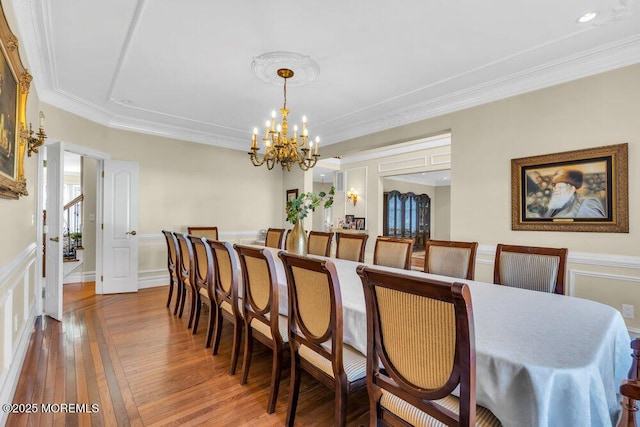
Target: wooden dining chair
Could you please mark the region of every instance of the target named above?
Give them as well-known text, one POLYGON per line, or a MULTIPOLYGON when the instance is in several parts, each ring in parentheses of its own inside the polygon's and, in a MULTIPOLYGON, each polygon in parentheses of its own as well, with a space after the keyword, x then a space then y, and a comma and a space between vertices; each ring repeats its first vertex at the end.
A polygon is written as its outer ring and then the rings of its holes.
POLYGON ((190 276, 196 290, 195 295, 195 310, 193 323, 192 334, 196 334, 198 327, 202 304, 209 306, 209 318, 207 332, 207 337, 205 343, 205 348, 210 347, 213 331, 213 322, 215 318, 216 307, 213 290, 214 290, 213 274, 208 273, 214 269, 213 262, 213 258, 207 253, 207 241, 206 237, 197 237, 189 234, 189 238, 193 249, 193 257, 190 272, 190 276))
POLYGON ((283 244, 285 229, 268 228, 265 240, 265 246, 279 249, 283 248, 283 244))
POLYGON ((559 294, 564 294, 564 278, 568 252, 566 248, 553 248, 522 246, 498 244, 496 249, 494 267, 494 283, 514 287, 559 294))
POLYGON ((640 338, 636 338, 632 340, 630 346, 632 350, 632 355, 631 353, 632 360, 632 364, 629 371, 628 376, 629 379, 640 379, 640 338))
POLYGON ((290 248, 290 238, 292 230, 293 229, 287 229, 285 233, 284 240, 284 249, 288 251, 290 248))
POLYGON ((442 240, 428 240, 426 244, 424 266, 424 272, 463 279, 474 280, 475 261, 478 243, 474 242, 444 241, 442 240))
POLYGON ((330 256, 333 233, 331 232, 310 231, 308 238, 308 254, 312 255, 316 255, 328 257, 330 256))
POLYGON ((336 258, 360 262, 364 262, 365 249, 368 236, 367 234, 362 234, 340 233, 340 235, 337 239, 336 258))
POLYGON ((273 256, 267 249, 244 246, 235 244, 234 247, 239 257, 241 267, 244 296, 243 301, 243 308, 245 331, 242 384, 246 384, 249 372, 254 341, 254 338, 272 350, 272 368, 270 389, 267 408, 268 413, 274 412, 278 394, 282 369, 283 352, 290 350, 287 344, 289 340, 287 324, 287 317, 279 314, 279 298, 278 287, 273 256))
POLYGON ((180 253, 179 246, 175 236, 175 232, 164 230, 162 232, 165 238, 167 246, 167 266, 169 274, 169 290, 166 307, 170 307, 175 287, 176 295, 176 300, 174 314, 177 314, 182 294, 181 292, 180 275, 178 271, 178 267, 180 262, 180 253))
POLYGON ((361 279, 365 296, 367 324, 367 369, 366 378, 369 395, 371 425, 422 425, 499 426, 500 422, 488 409, 476 405, 476 365, 472 302, 468 285, 461 283, 449 283, 403 273, 385 271, 372 267, 358 266, 357 272, 361 279), (450 394, 459 387, 459 397, 450 394))
POLYGON ((207 240, 209 248, 213 260, 214 274, 211 280, 213 284, 213 297, 217 308, 215 315, 212 355, 217 355, 221 336, 223 319, 229 321, 233 328, 233 337, 229 375, 234 375, 238 361, 244 324, 241 302, 239 295, 239 270, 238 261, 231 243, 226 242, 207 240))
POLYGON ((640 337, 631 341, 632 357, 632 364, 628 374, 628 380, 623 381, 620 388, 620 394, 622 395, 621 408, 621 412, 616 427, 637 427, 637 416, 638 408, 637 401, 640 401, 640 337))
POLYGON ((378 236, 376 240, 374 251, 373 260, 374 265, 378 265, 403 269, 407 270, 411 269, 411 257, 415 240, 412 238, 394 238, 382 236, 378 236))
POLYGON ((218 240, 218 228, 214 226, 208 227, 188 227, 188 234, 198 237, 205 237, 210 240, 218 240))
POLYGON ((623 398, 621 404, 621 411, 619 419, 615 427, 637 427, 637 415, 638 409, 637 402, 640 401, 640 380, 624 380, 620 387, 620 393, 623 398))
POLYGON ((334 425, 345 426, 348 395, 366 386, 365 376, 366 360, 364 356, 350 346, 343 343, 343 317, 340 285, 334 264, 330 260, 309 258, 282 252, 279 255, 283 262, 287 276, 289 313, 289 329, 291 356, 291 374, 288 409, 286 422, 287 426, 293 426, 300 387, 302 369, 335 391, 334 416, 334 425))
POLYGON ((190 298, 190 311, 189 315, 188 328, 192 327, 195 311, 197 289, 195 289, 191 274, 191 270, 192 260, 194 256, 192 244, 187 233, 181 234, 176 232, 176 237, 180 251, 180 260, 179 267, 180 279, 182 287, 182 292, 178 316, 181 318, 183 314, 187 295, 188 294, 190 298))

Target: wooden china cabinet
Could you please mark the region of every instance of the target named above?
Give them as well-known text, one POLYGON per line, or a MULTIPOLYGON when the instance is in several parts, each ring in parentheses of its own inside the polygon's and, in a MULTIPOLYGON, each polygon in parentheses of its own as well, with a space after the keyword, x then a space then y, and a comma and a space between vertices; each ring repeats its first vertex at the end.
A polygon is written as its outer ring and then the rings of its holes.
POLYGON ((426 194, 416 194, 412 192, 402 193, 396 190, 384 192, 383 205, 383 232, 384 236, 393 237, 411 237, 415 238, 414 250, 424 249, 430 236, 430 197, 426 194))

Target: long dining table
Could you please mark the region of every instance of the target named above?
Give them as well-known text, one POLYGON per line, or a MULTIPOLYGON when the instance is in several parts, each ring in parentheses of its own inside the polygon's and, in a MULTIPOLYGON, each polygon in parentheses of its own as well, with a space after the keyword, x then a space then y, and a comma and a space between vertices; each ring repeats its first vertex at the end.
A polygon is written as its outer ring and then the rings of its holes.
MULTIPOLYGON (((426 277, 450 283, 461 282, 469 285, 472 301, 475 334, 477 403, 491 410, 504 426, 563 426, 611 426, 615 424, 619 410, 619 385, 626 377, 631 364, 630 349, 630 336, 620 313, 611 307, 594 301, 568 296, 540 292, 405 270, 373 266, 385 270, 426 277)), ((326 257, 333 263, 337 271, 342 295, 344 342, 366 355, 367 342, 365 301, 361 281, 355 268, 362 263, 326 257)), ((266 248, 273 254, 279 289, 279 309, 282 314, 287 314, 287 284, 283 264, 277 255, 280 249, 266 248)))

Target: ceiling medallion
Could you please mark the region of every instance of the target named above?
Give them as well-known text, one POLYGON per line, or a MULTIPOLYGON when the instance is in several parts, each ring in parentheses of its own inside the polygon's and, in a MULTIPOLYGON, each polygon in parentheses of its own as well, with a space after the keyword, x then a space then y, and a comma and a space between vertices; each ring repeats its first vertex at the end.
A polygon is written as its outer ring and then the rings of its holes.
POLYGON ((278 86, 282 84, 282 80, 277 73, 279 69, 287 69, 293 71, 293 76, 288 79, 288 86, 300 86, 315 81, 319 75, 319 65, 309 56, 291 52, 277 51, 275 52, 268 52, 253 58, 251 65, 253 73, 261 80, 278 86))

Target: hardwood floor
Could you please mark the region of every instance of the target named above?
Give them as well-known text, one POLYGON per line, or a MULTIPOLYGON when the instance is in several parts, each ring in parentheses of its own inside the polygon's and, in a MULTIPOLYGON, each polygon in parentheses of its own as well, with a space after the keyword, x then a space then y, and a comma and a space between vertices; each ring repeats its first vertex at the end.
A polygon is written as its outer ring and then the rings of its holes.
MULTIPOLYGON (((36 321, 14 399, 15 404, 37 404, 37 414, 9 414, 7 426, 158 426, 162 425, 269 426, 284 426, 289 388, 289 360, 282 380, 275 413, 270 415, 266 411, 271 368, 271 356, 265 347, 256 342, 248 384, 240 385, 241 367, 234 376, 228 375, 232 331, 226 321, 218 355, 212 357, 210 349, 204 348, 208 312, 204 309, 196 336, 186 329, 188 305, 181 320, 166 307, 167 287, 144 289, 132 294, 93 295, 94 283, 68 285, 64 286, 64 319, 60 323, 45 316, 36 321), (87 404, 85 406, 65 408, 57 404, 87 404), (70 413, 71 408, 81 413, 70 413)), ((333 391, 306 374, 302 381, 295 425, 333 426, 333 391)), ((368 395, 364 390, 349 397, 349 426, 368 425, 368 395)))

